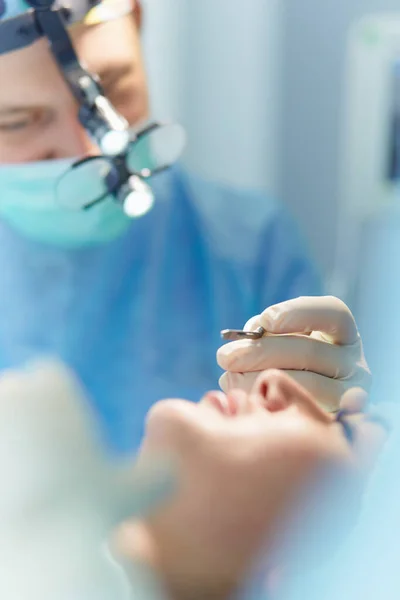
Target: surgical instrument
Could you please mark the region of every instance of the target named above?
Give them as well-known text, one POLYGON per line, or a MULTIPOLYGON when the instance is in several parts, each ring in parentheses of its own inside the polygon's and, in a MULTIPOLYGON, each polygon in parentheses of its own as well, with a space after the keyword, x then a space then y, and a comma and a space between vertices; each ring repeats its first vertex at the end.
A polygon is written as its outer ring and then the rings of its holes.
POLYGON ((229 329, 221 331, 221 337, 225 340, 230 341, 234 341, 242 339, 257 340, 261 339, 266 333, 266 331, 263 327, 259 327, 254 331, 249 331, 229 329))

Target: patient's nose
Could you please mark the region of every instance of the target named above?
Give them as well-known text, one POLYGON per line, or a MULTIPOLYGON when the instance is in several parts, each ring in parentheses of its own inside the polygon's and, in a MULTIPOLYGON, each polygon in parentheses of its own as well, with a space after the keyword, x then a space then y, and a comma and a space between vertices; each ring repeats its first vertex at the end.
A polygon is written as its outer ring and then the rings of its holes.
POLYGON ((292 403, 294 393, 295 383, 291 381, 289 377, 280 371, 276 370, 268 370, 260 375, 255 384, 253 392, 257 396, 259 400, 268 411, 275 412, 286 409, 292 403))
POLYGON ((252 393, 253 398, 264 406, 270 412, 276 412, 284 410, 289 407, 295 405, 303 413, 311 417, 324 422, 330 422, 333 417, 321 408, 316 400, 307 390, 284 371, 274 370, 270 370, 261 374, 254 385, 252 393))

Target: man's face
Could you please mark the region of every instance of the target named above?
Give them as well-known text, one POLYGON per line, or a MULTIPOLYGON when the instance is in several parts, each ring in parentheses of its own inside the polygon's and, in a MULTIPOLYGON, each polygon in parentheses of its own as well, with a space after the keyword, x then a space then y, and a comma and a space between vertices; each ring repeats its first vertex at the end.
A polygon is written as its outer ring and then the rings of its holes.
MULTIPOLYGON (((90 141, 86 133, 77 120, 77 105, 55 63, 47 46, 47 41, 43 39, 30 47, 19 51, 0 56, 0 163, 14 163, 81 156, 91 153, 96 154, 97 149, 90 141)), ((138 25, 133 14, 96 26, 74 26, 69 31, 81 63, 91 72, 98 74, 107 96, 119 112, 132 124, 148 118, 148 99, 145 75, 141 56, 138 25)))

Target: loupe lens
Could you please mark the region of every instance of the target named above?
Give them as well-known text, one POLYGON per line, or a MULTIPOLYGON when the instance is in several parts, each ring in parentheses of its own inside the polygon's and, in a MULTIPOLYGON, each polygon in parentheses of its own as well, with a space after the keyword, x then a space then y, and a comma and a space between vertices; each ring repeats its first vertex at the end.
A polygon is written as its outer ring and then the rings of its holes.
POLYGON ((126 215, 132 218, 137 218, 142 216, 148 212, 152 207, 154 203, 154 195, 149 185, 139 177, 135 175, 132 175, 129 180, 128 184, 130 189, 126 189, 122 203, 123 205, 123 209, 126 215))
POLYGON ((152 128, 139 135, 137 140, 133 142, 126 156, 126 163, 128 170, 132 173, 146 176, 163 169, 173 164, 180 156, 184 148, 186 141, 186 136, 184 128, 178 124, 166 124, 152 128))
POLYGON ((56 196, 58 204, 63 207, 70 210, 81 210, 86 206, 95 202, 105 197, 117 187, 118 179, 115 169, 111 161, 101 157, 95 157, 95 158, 76 163, 72 168, 62 175, 58 182, 56 189, 56 196))

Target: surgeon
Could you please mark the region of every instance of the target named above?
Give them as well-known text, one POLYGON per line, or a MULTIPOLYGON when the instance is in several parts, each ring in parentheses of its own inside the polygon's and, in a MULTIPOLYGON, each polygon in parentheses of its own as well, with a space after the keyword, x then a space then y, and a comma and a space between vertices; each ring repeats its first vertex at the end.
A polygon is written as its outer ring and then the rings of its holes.
MULTIPOLYGON (((140 45, 142 10, 139 0, 105 0, 99 4, 76 0, 60 13, 60 4, 46 12, 43 1, 35 11, 21 0, 0 0, 0 368, 14 367, 39 354, 55 354, 75 370, 93 400, 110 446, 121 453, 135 447, 141 438, 145 414, 155 400, 169 395, 195 399, 214 386, 221 372, 214 359, 221 328, 242 326, 249 318, 286 299, 319 293, 319 281, 294 225, 281 206, 261 194, 229 189, 198 179, 176 166, 149 179, 155 203, 135 219, 124 211, 117 194, 110 195, 87 210, 82 208, 95 187, 110 179, 100 173, 82 183, 74 166, 80 159, 90 169, 92 158, 111 150, 98 131, 109 112, 109 123, 140 127, 150 116, 149 98, 140 45), (83 111, 80 94, 93 105, 83 111), (90 110, 100 97, 95 117, 90 110), (54 21, 54 9, 64 25, 54 21), (70 35, 71 47, 65 41, 65 31, 70 35), (65 193, 60 201, 60 180, 65 193), (105 94, 98 96, 97 82, 105 94)), ((302 353, 297 345, 293 361, 274 360, 274 351, 268 354, 268 367, 314 371, 319 382, 330 382, 321 397, 333 409, 338 405, 342 385, 335 385, 336 373, 354 372, 351 352, 338 362, 321 363, 313 352, 304 354, 301 364, 296 358, 302 353)), ((244 360, 232 359, 231 346, 218 357, 229 381, 232 373, 250 373, 246 386, 256 371, 265 368, 264 340, 244 360)), ((343 357, 343 350, 334 342, 329 361, 343 357)), ((307 322, 307 332, 321 330, 318 322, 307 322)), ((366 365, 356 365, 355 374, 366 365)))

